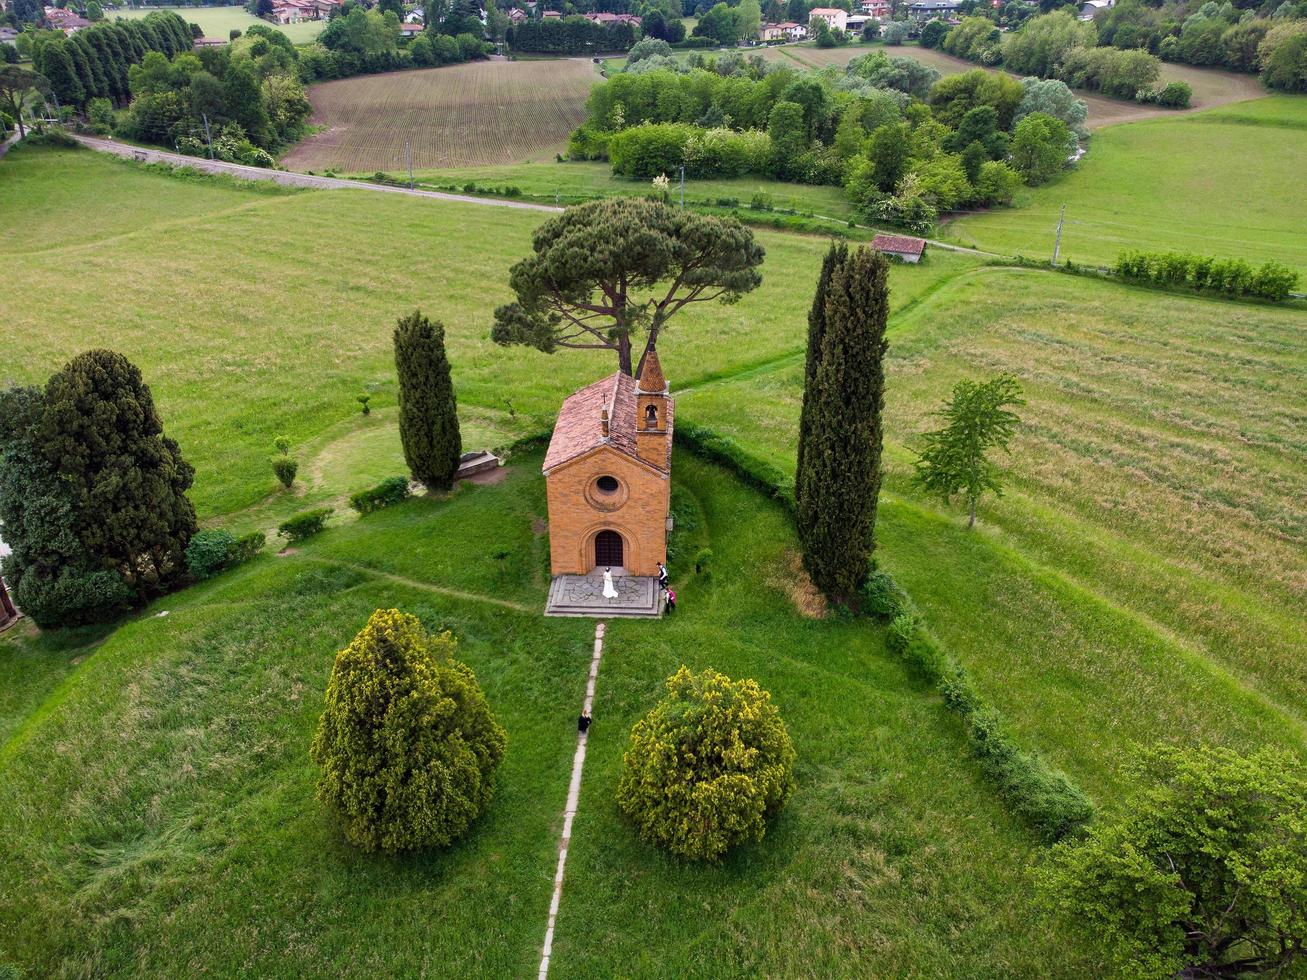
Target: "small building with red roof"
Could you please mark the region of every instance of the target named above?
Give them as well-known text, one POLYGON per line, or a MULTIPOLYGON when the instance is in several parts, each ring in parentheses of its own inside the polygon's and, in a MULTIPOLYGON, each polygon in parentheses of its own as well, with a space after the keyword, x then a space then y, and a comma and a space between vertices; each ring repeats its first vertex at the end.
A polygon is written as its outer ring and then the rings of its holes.
POLYGON ((924 239, 907 236, 884 234, 877 234, 872 241, 872 248, 888 256, 894 257, 906 262, 915 264, 920 261, 924 254, 926 243, 924 239))

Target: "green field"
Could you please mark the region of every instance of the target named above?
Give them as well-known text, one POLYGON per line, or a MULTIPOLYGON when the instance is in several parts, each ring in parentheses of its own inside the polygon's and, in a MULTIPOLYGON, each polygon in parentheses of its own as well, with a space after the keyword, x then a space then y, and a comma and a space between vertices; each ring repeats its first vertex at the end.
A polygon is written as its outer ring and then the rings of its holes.
MULTIPOLYGON (((414 975, 434 962, 448 975, 523 976, 537 966, 554 866, 558 815, 566 792, 576 708, 584 688, 592 623, 540 617, 548 548, 531 523, 545 512, 536 455, 520 459, 504 485, 466 489, 448 501, 420 500, 324 535, 289 558, 268 558, 165 602, 170 614, 128 624, 66 677, 42 710, 0 749, 0 924, 7 953, 34 974, 174 976, 179 967, 222 975, 414 975), (497 798, 465 842, 447 852, 403 860, 365 858, 343 844, 312 798, 315 771, 306 754, 334 653, 377 607, 399 606, 456 632, 511 740, 497 798), (500 571, 484 549, 488 540, 512 550, 500 571)), ((1089 969, 1088 951, 1023 914, 1032 846, 967 762, 956 723, 883 649, 878 631, 862 624, 815 623, 797 616, 780 588, 757 580, 757 571, 779 576, 794 538, 783 515, 716 470, 681 455, 676 462, 680 508, 699 522, 692 543, 712 545, 717 578, 708 588, 687 581, 677 617, 663 626, 617 623, 610 628, 553 967, 556 976, 718 974, 727 963, 740 973, 953 973, 961 964, 995 974, 1036 971, 1057 952, 1062 977, 1089 969), (625 731, 657 698, 662 680, 682 662, 758 677, 780 704, 800 752, 799 793, 764 843, 738 852, 719 868, 685 868, 639 842, 616 812, 613 796, 625 731)), ((22 656, 23 644, 6 643, 0 657, 22 656)))
MULTIPOLYGON (((485 187, 515 186, 530 198, 564 204, 601 197, 640 195, 652 192, 651 182, 634 180, 613 176, 609 164, 601 162, 541 162, 509 166, 477 167, 415 171, 415 180, 426 186, 461 186, 470 183, 485 187)), ((768 195, 774 207, 846 220, 852 215, 852 207, 841 188, 827 185, 806 185, 755 177, 685 180, 686 203, 693 206, 711 206, 724 199, 732 199, 747 208, 756 192, 768 195)), ((676 174, 670 174, 672 201, 679 201, 680 187, 676 174)), ((397 179, 406 174, 393 172, 397 179)))
MULTIPOLYGON (((540 618, 548 567, 538 454, 514 458, 507 481, 348 520, 286 558, 270 557, 161 601, 116 631, 4 635, 0 649, 0 954, 38 975, 412 975, 437 964, 448 975, 524 975, 537 967, 592 623, 540 618), (456 631, 511 739, 499 799, 465 843, 425 858, 385 861, 353 854, 314 805, 307 747, 333 654, 380 605, 397 605, 456 631)), ((1132 786, 1123 762, 1150 741, 1306 748, 1307 522, 1303 312, 1178 296, 932 251, 923 266, 892 269, 886 482, 877 553, 1026 744, 1069 773, 1111 814, 1132 786), (984 504, 976 531, 909 485, 910 448, 954 380, 1015 370, 1030 400, 1006 470, 1009 494, 984 504)), ((955 718, 884 650, 880 630, 861 621, 803 619, 794 608, 793 534, 778 508, 682 451, 675 461, 679 612, 668 622, 611 624, 552 966, 558 976, 1085 976, 1103 973, 1094 947, 1033 910, 1028 869, 1040 852, 969 759, 955 718), (799 793, 767 838, 713 869, 687 868, 639 844, 612 802, 626 733, 679 662, 755 677, 774 693, 799 747, 799 793), (712 582, 694 579, 683 556, 707 545, 714 553, 712 582)), ((609 356, 499 349, 487 340, 492 313, 542 214, 351 191, 283 193, 162 175, 100 155, 19 147, 0 162, 0 254, 6 266, 5 378, 38 382, 83 347, 111 345, 139 363, 198 478, 192 495, 206 522, 267 529, 296 507, 333 501, 402 469, 395 424, 391 325, 414 305, 444 321, 468 448, 547 429, 564 393, 614 367, 609 356), (278 433, 291 436, 303 483, 295 495, 277 492, 266 458, 278 433), (373 391, 373 415, 359 416, 354 395, 373 391)), ((672 320, 659 347, 683 420, 713 427, 784 470, 792 469, 808 308, 825 241, 765 232, 764 285, 734 306, 695 310, 672 320)))
POLYGON ((237 29, 243 31, 256 24, 272 27, 282 32, 294 43, 301 44, 313 41, 326 26, 327 20, 304 21, 294 24, 278 25, 251 15, 241 6, 225 7, 197 7, 121 9, 107 13, 109 18, 132 18, 143 17, 156 10, 163 9, 173 10, 188 23, 198 24, 206 37, 228 38, 230 30, 237 29))
POLYGON ((1170 249, 1243 258, 1255 263, 1276 259, 1307 274, 1307 236, 1303 232, 1303 215, 1307 213, 1307 181, 1286 178, 1299 170, 1307 140, 1307 97, 1276 96, 1178 118, 1149 120, 1096 133, 1089 151, 1074 171, 1045 186, 1019 191, 1014 208, 958 218, 945 226, 946 239, 1002 253, 1041 258, 1050 256, 1061 204, 1067 206, 1060 258, 1110 266, 1122 249, 1170 249))

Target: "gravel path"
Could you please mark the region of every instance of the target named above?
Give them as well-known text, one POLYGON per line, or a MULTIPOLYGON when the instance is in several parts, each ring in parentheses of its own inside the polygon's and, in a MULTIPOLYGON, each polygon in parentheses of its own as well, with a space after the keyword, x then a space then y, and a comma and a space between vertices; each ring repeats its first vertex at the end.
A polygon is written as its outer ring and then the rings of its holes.
MULTIPOLYGON (((579 805, 579 798, 588 737, 588 732, 579 732, 561 831, 557 866, 538 976, 538 980, 546 980, 549 970, 557 918, 561 900, 567 855, 571 837, 573 821, 579 805)), ((592 711, 598 672, 602 656, 606 623, 600 622, 596 626, 592 658, 582 712, 588 714, 592 711)))
POLYGON ((211 173, 225 174, 242 179, 271 181, 287 186, 326 189, 356 189, 537 212, 558 213, 564 209, 555 206, 414 189, 255 167, 195 157, 118 143, 114 140, 77 135, 75 139, 88 148, 147 163, 163 163, 173 166, 184 166, 211 173))

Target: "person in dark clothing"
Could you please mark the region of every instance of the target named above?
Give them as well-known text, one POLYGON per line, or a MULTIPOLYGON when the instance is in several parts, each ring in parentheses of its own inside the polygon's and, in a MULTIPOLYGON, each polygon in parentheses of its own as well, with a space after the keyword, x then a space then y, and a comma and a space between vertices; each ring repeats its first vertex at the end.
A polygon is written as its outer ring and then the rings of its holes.
POLYGON ((669 577, 665 565, 660 562, 657 564, 658 572, 658 586, 662 589, 666 590, 669 584, 669 577))
POLYGON ((667 612, 673 612, 676 607, 676 594, 669 586, 665 590, 665 607, 667 612))
POLYGON ((586 734, 592 722, 592 718, 589 712, 583 710, 578 719, 578 731, 582 734, 586 734))

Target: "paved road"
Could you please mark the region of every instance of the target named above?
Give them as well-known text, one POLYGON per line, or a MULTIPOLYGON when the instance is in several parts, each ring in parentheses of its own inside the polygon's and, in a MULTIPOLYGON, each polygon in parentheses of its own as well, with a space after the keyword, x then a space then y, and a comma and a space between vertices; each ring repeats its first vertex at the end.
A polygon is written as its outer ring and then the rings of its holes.
POLYGON ((359 189, 474 204, 550 213, 562 212, 562 208, 548 205, 422 190, 268 169, 212 160, 123 144, 107 139, 76 135, 78 142, 92 149, 146 162, 189 167, 206 172, 224 174, 242 179, 271 181, 288 186, 328 189, 359 189))

